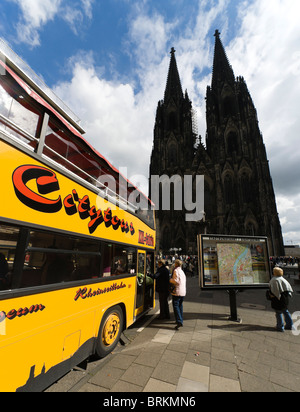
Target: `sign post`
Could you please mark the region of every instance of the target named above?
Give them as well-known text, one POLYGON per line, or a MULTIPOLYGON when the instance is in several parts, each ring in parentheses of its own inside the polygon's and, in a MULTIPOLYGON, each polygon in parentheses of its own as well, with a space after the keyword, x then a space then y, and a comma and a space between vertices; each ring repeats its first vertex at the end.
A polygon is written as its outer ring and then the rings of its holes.
POLYGON ((242 323, 242 319, 238 317, 237 309, 237 305, 236 296, 239 292, 240 291, 235 289, 231 289, 227 291, 229 293, 230 303, 230 309, 231 313, 229 318, 228 319, 228 320, 233 322, 242 323))
POLYGON ((229 320, 240 323, 241 321, 237 313, 237 305, 236 294, 245 289, 264 289, 268 288, 271 277, 268 248, 268 239, 264 237, 238 236, 214 235, 205 235, 198 236, 198 242, 200 286, 202 290, 226 290, 229 294, 231 314, 229 320))

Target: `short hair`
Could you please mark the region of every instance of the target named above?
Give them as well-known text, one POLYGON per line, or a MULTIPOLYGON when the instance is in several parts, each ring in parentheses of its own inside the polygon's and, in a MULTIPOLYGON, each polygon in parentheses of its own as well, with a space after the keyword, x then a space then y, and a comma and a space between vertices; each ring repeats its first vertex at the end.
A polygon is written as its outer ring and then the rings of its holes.
POLYGON ((165 266, 165 260, 164 259, 160 259, 159 261, 158 259, 158 264, 161 264, 165 266))
POLYGON ((175 266, 178 267, 178 266, 181 267, 182 265, 182 261, 178 259, 176 259, 175 262, 175 266))
POLYGON ((283 271, 280 267, 275 267, 273 270, 273 275, 276 276, 283 276, 284 272, 283 271))

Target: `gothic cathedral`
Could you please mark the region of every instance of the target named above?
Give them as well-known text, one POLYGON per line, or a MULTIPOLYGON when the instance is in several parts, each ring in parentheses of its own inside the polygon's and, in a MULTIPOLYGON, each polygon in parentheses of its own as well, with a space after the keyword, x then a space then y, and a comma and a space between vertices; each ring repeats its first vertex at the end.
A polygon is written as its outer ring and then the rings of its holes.
POLYGON ((205 219, 201 221, 187 222, 185 209, 177 210, 172 201, 173 190, 170 191, 171 197, 170 210, 163 210, 161 203, 156 215, 158 248, 166 253, 172 248, 176 248, 187 254, 197 254, 197 234, 202 233, 235 235, 268 236, 270 255, 284 255, 281 227, 278 215, 272 181, 265 147, 258 123, 257 113, 245 81, 243 77, 235 77, 220 38, 218 29, 215 33, 215 46, 212 79, 211 86, 207 86, 206 107, 207 125, 206 146, 198 138, 193 127, 193 108, 187 92, 183 93, 175 56, 175 49, 171 49, 171 58, 164 99, 158 103, 154 132, 154 140, 150 168, 150 176, 155 175, 179 176, 192 175, 195 180, 195 175, 204 175, 204 199, 205 219))

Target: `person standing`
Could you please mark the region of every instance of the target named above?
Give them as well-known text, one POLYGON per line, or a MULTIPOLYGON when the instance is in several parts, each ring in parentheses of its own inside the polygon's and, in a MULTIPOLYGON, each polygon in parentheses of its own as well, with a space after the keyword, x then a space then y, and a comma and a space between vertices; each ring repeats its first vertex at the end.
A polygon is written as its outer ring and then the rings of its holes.
POLYGON ((273 277, 269 283, 270 289, 271 307, 275 310, 277 323, 276 329, 281 332, 284 332, 284 329, 288 330, 293 330, 294 327, 292 319, 288 309, 289 303, 289 298, 292 296, 293 290, 291 286, 287 280, 283 276, 283 270, 276 266, 273 270, 273 277), (284 327, 283 316, 284 316, 286 324, 285 329, 284 327))
POLYGON ((172 274, 172 278, 170 279, 170 283, 175 286, 172 292, 171 291, 172 296, 174 315, 175 315, 176 325, 175 329, 177 330, 183 326, 183 302, 186 295, 186 276, 181 267, 182 263, 178 258, 175 262, 175 267, 172 274))
POLYGON ((9 270, 8 264, 4 254, 0 253, 0 290, 2 290, 6 289, 8 285, 8 281, 7 277, 9 270))
POLYGON ((169 305, 168 301, 169 295, 169 283, 170 275, 169 271, 166 266, 164 260, 160 259, 158 262, 158 268, 157 272, 153 277, 156 281, 156 291, 158 292, 159 296, 160 311, 160 315, 157 319, 170 319, 169 305))

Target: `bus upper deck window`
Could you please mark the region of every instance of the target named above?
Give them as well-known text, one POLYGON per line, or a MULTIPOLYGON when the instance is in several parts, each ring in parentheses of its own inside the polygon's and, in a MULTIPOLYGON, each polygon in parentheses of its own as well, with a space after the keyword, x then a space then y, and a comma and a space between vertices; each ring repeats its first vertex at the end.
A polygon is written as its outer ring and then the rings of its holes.
POLYGON ((37 144, 35 140, 30 138, 30 136, 38 138, 42 121, 42 112, 34 101, 14 81, 9 75, 0 75, 0 113, 5 119, 0 119, 0 127, 35 148, 37 144), (18 128, 18 129, 14 127, 14 123, 18 128), (21 130, 27 132, 23 134, 21 130), (8 118, 8 122, 4 120, 8 118))

